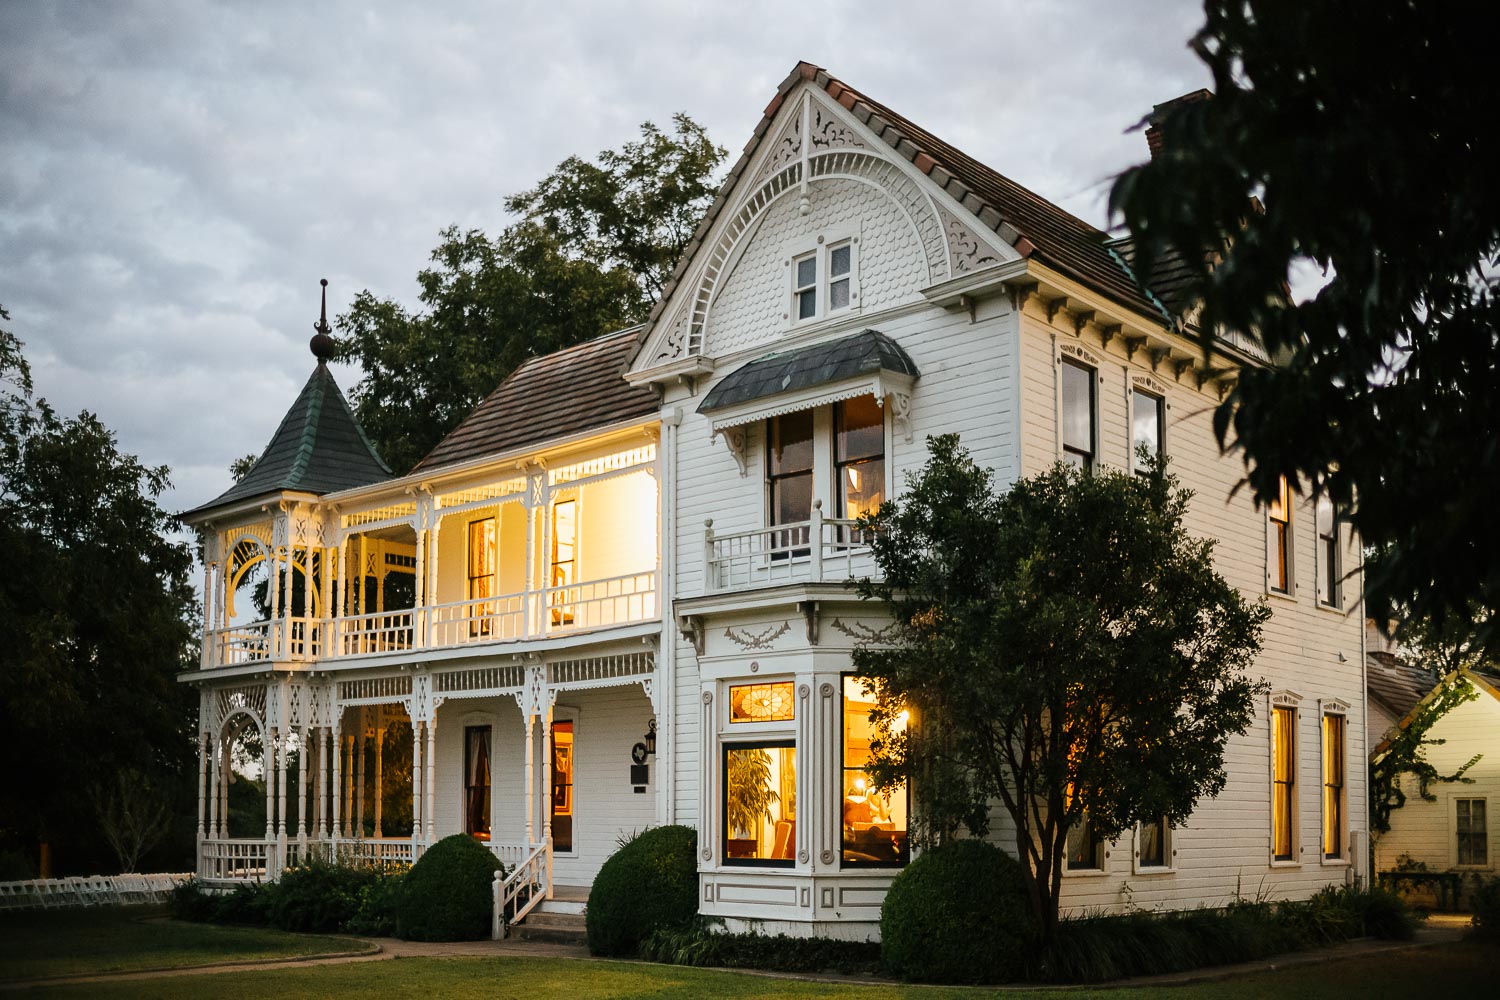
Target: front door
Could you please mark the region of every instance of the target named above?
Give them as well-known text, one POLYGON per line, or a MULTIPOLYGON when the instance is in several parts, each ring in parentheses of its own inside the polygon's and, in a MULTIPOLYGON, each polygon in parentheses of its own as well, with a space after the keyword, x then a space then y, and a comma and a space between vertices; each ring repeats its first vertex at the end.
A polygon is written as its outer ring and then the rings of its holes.
POLYGON ((560 720, 553 723, 552 730, 551 790, 550 799, 553 851, 565 853, 573 852, 574 784, 574 723, 570 720, 560 720))

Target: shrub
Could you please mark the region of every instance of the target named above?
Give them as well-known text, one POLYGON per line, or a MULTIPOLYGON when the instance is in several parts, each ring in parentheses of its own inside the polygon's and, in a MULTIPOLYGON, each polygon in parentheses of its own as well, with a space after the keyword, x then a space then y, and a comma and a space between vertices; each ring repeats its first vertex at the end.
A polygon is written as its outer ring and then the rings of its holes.
POLYGON ((439 841, 428 849, 404 877, 398 900, 398 936, 410 940, 437 941, 475 940, 489 936, 493 912, 493 882, 495 871, 504 869, 494 854, 469 835, 455 834, 439 841))
POLYGON ((195 877, 175 886, 170 894, 168 902, 170 915, 179 920, 199 922, 210 922, 213 918, 217 900, 203 889, 202 884, 195 877))
POLYGON ((723 933, 698 920, 685 926, 657 928, 643 939, 638 950, 641 958, 670 964, 730 968, 749 968, 784 972, 860 974, 868 975, 879 971, 880 945, 874 942, 854 942, 820 937, 802 938, 754 933, 738 934, 723 933))
POLYGON ((1500 939, 1500 877, 1480 881, 1471 891, 1469 900, 1475 936, 1491 939, 1500 939))
POLYGON ((990 844, 976 840, 954 841, 920 855, 894 880, 881 909, 882 958, 889 970, 905 979, 946 983, 990 983, 1014 980, 1024 972, 1025 960, 1037 936, 1018 862, 990 844))
POLYGON ((261 926, 268 925, 273 892, 273 883, 248 883, 236 886, 231 892, 212 897, 213 909, 208 919, 214 923, 240 924, 261 926))
POLYGON ((397 932, 399 903, 404 881, 404 872, 381 873, 375 880, 361 888, 357 911, 347 922, 345 929, 348 933, 384 937, 395 936, 397 932))
POLYGON ((686 826, 662 826, 646 830, 626 842, 605 862, 594 881, 587 906, 586 924, 589 949, 596 955, 625 956, 634 955, 643 939, 660 928, 682 928, 690 924, 697 912, 696 832, 686 826))
POLYGON ((269 919, 273 926, 290 931, 318 933, 336 933, 344 930, 359 910, 361 895, 366 887, 375 883, 380 875, 370 866, 343 864, 322 859, 314 855, 304 863, 286 870, 270 890, 269 919))

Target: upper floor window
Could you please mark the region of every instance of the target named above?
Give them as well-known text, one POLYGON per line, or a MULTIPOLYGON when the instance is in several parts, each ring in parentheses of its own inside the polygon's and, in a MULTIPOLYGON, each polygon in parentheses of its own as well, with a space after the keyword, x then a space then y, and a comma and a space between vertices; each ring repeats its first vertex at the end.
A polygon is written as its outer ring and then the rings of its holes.
POLYGON ((494 579, 496 567, 496 519, 492 517, 470 522, 468 526, 468 547, 466 596, 468 600, 481 603, 470 607, 468 611, 470 637, 489 635, 491 623, 487 616, 492 610, 484 600, 494 596, 494 579))
POLYGON ((821 236, 816 247, 792 258, 791 316, 794 324, 819 319, 850 308, 858 298, 856 283, 856 241, 852 238, 825 241, 821 236))
POLYGON ((875 512, 885 499, 884 422, 883 408, 877 403, 873 395, 866 395, 834 404, 838 516, 852 519, 875 512))
MULTIPOLYGON (((772 418, 767 423, 767 456, 768 518, 771 526, 805 524, 811 517, 814 487, 813 476, 814 452, 814 411, 804 410, 772 418)), ((772 545, 778 555, 807 543, 806 528, 794 528, 773 534, 772 545)), ((794 554, 806 554, 804 549, 794 554)))
POLYGON ((1138 452, 1143 445, 1149 456, 1159 458, 1164 452, 1164 401, 1161 397, 1136 387, 1132 391, 1132 462, 1136 472, 1144 474, 1146 470, 1139 460, 1138 452))
POLYGON ((1318 543, 1317 554, 1318 600, 1320 605, 1342 608, 1341 582, 1342 568, 1340 564, 1339 529, 1340 521, 1337 510, 1331 498, 1325 493, 1317 498, 1315 506, 1315 518, 1318 543))
MULTIPOLYGON (((577 581, 577 500, 569 499, 554 504, 552 510, 551 557, 551 586, 556 589, 569 587, 577 581)), ((576 598, 563 591, 553 595, 552 619, 554 625, 573 624, 573 608, 570 602, 576 598)))
POLYGON ((1093 468, 1097 454, 1096 441, 1096 408, 1095 373, 1093 369, 1065 357, 1061 363, 1062 413, 1061 417, 1063 454, 1064 461, 1087 470, 1093 468))
POLYGON ((1277 495, 1268 508, 1268 552, 1267 575, 1269 588, 1276 593, 1290 594, 1292 589, 1292 534, 1291 530, 1292 508, 1290 485, 1286 478, 1282 477, 1279 482, 1277 495))

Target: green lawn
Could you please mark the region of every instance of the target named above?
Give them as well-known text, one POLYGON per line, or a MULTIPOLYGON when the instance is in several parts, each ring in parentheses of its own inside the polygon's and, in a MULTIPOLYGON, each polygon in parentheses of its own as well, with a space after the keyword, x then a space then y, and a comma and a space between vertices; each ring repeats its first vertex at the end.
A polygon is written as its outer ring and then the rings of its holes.
MULTIPOLYGON (((759 977, 742 974, 625 963, 523 958, 403 959, 322 966, 91 984, 45 990, 46 995, 109 997, 198 998, 261 1000, 268 996, 367 998, 374 1000, 436 997, 533 1000, 562 995, 574 1000, 601 998, 812 997, 875 1000, 905 996, 936 997, 1058 997, 1057 992, 1029 993, 891 986, 871 987, 759 977)), ((1280 1000, 1333 997, 1395 998, 1493 995, 1496 949, 1463 944, 1372 957, 1184 987, 1120 992, 1092 990, 1061 994, 1079 998, 1206 1000, 1270 997, 1280 1000)))
POLYGON ((164 909, 149 907, 70 909, 0 913, 0 982, 43 977, 141 969, 194 966, 230 961, 304 956, 357 950, 365 945, 353 939, 294 934, 268 929, 225 927, 141 919, 164 914, 164 909))

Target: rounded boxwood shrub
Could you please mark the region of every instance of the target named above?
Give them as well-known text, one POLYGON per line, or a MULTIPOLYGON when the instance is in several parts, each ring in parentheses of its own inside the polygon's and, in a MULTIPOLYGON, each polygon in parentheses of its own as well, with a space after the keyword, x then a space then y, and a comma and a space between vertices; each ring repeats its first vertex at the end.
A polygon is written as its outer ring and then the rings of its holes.
POLYGON ((696 832, 691 828, 678 825, 649 828, 626 842, 605 862, 594 881, 587 905, 586 924, 589 949, 595 955, 624 956, 634 955, 641 941, 657 929, 687 926, 697 914, 696 832))
POLYGON ((493 853, 467 834, 455 834, 439 841, 427 849, 402 880, 397 911, 397 935, 403 939, 427 941, 474 940, 489 937, 493 912, 493 875, 503 867, 493 853))
POLYGON ((951 842, 920 855, 895 879, 883 902, 881 914, 882 960, 892 972, 910 981, 945 983, 992 983, 1010 981, 1022 975, 1037 936, 1018 862, 990 844, 975 839, 951 842))

